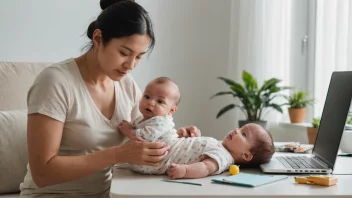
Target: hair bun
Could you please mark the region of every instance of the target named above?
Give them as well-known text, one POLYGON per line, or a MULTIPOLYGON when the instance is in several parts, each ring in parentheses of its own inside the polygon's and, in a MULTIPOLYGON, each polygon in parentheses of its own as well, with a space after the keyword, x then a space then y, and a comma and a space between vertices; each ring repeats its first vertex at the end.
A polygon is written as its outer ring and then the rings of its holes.
POLYGON ((100 0, 100 6, 102 10, 103 10, 112 5, 116 3, 122 2, 125 1, 133 1, 134 3, 134 0, 100 0))

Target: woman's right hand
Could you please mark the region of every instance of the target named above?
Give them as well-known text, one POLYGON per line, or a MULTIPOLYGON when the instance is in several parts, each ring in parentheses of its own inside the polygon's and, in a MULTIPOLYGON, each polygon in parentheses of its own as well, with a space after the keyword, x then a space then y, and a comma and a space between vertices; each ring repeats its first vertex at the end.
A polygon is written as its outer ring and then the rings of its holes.
POLYGON ((135 165, 140 165, 159 166, 161 162, 166 156, 167 155, 170 148, 165 143, 157 142, 147 142, 128 140, 128 141, 121 145, 117 147, 116 146, 115 158, 118 164, 119 163, 129 163, 135 165))

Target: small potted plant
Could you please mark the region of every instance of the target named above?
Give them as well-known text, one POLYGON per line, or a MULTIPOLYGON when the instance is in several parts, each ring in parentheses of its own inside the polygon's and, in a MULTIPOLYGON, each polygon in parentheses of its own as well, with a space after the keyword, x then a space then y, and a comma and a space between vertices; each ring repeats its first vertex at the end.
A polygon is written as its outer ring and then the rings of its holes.
POLYGON ((288 110, 291 123, 300 123, 304 122, 306 115, 306 109, 307 105, 310 105, 314 103, 314 99, 308 99, 308 93, 300 91, 298 91, 289 96, 285 96, 288 102, 287 105, 289 106, 288 110))
POLYGON ((290 89, 290 87, 281 87, 277 85, 281 82, 281 80, 274 78, 265 81, 263 85, 259 88, 257 81, 249 72, 243 71, 242 78, 244 85, 227 78, 219 77, 219 79, 225 82, 229 87, 230 91, 223 91, 216 94, 211 97, 212 98, 216 96, 229 95, 239 100, 222 108, 217 114, 216 118, 218 118, 228 111, 234 108, 238 108, 242 111, 246 118, 246 120, 239 120, 239 126, 241 127, 246 124, 253 122, 261 125, 266 128, 266 121, 264 121, 262 117, 265 109, 271 108, 281 113, 283 112, 281 106, 285 104, 278 104, 273 101, 277 97, 283 96, 278 93, 286 89, 290 89))
POLYGON ((307 131, 308 141, 309 144, 315 144, 316 138, 318 133, 318 129, 320 124, 320 118, 313 118, 312 121, 312 127, 307 127, 307 131))

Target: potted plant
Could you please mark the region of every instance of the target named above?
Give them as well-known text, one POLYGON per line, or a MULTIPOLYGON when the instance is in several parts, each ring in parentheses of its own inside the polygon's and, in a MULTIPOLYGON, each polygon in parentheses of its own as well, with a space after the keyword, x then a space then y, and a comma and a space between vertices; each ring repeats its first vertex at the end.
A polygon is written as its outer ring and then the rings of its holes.
POLYGON ((278 104, 274 102, 275 98, 283 95, 277 94, 281 91, 286 89, 290 89, 290 87, 281 87, 277 85, 281 82, 281 80, 274 78, 265 81, 263 85, 259 89, 257 81, 249 72, 243 71, 242 76, 243 85, 230 79, 222 77, 219 77, 219 79, 225 82, 229 86, 230 90, 226 91, 219 92, 212 96, 211 98, 218 96, 225 95, 231 95, 240 102, 229 104, 221 109, 217 114, 216 118, 218 118, 228 111, 236 107, 242 111, 246 118, 246 120, 239 120, 239 126, 241 127, 246 124, 253 122, 261 125, 266 128, 266 121, 262 120, 263 111, 268 108, 272 108, 276 110, 281 113, 283 112, 281 106, 284 104, 278 104))
POLYGON ((318 132, 318 130, 320 122, 320 118, 313 118, 312 121, 312 127, 307 127, 307 131, 308 141, 309 144, 315 144, 316 139, 318 132))
POLYGON ((308 99, 308 93, 300 91, 298 91, 289 96, 285 96, 288 102, 287 105, 289 105, 288 111, 291 122, 292 123, 299 123, 304 122, 306 115, 306 109, 307 105, 310 105, 314 103, 314 99, 308 99))

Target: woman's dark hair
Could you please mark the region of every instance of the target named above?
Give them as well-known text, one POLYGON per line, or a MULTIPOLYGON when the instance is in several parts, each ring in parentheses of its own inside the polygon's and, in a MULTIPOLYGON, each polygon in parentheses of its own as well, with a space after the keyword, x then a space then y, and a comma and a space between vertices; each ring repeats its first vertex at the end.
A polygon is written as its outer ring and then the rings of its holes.
POLYGON ((114 38, 127 37, 136 34, 142 35, 146 34, 150 37, 151 41, 149 46, 149 50, 152 50, 155 44, 155 38, 153 30, 152 22, 149 16, 147 11, 141 6, 133 0, 100 0, 100 6, 103 11, 101 13, 96 20, 91 23, 88 28, 87 33, 88 38, 92 40, 94 29, 100 29, 102 33, 102 40, 104 45, 114 38))

